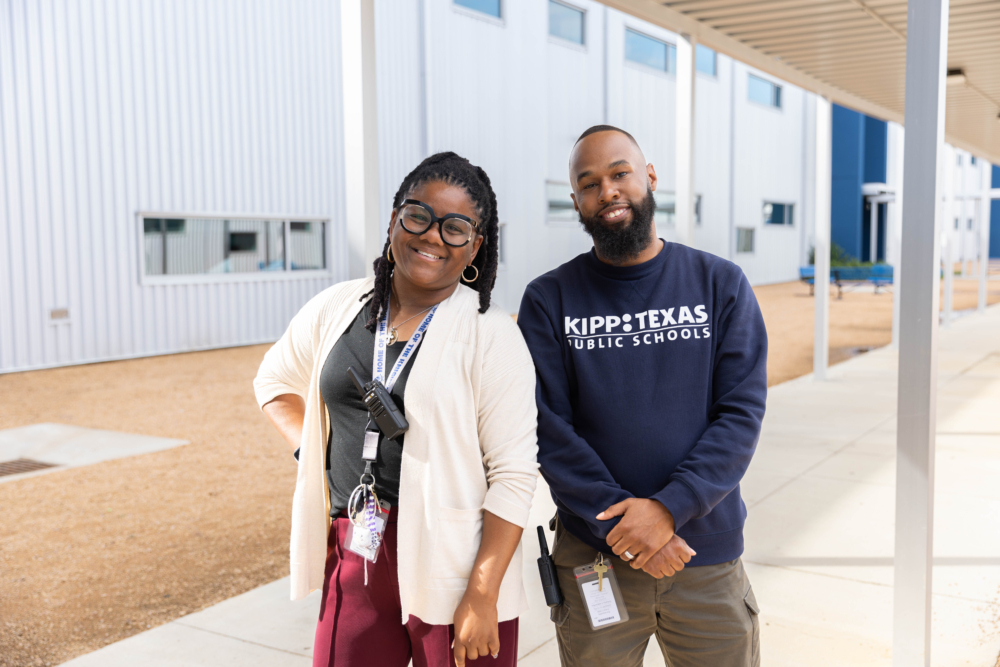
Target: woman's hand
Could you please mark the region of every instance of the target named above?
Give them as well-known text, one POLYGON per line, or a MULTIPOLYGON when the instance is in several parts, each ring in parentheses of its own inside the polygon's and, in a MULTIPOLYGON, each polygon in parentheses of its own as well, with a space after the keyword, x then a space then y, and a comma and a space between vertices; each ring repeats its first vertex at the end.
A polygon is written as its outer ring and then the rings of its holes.
POLYGON ((518 546, 522 532, 521 527, 506 521, 485 510, 483 520, 482 540, 466 591, 454 615, 454 633, 453 651, 457 667, 464 667, 466 659, 472 660, 489 655, 497 655, 500 649, 498 630, 498 618, 496 606, 503 577, 518 546))
POLYGON ((496 656, 500 650, 496 601, 470 589, 466 592, 456 610, 454 618, 454 631, 453 654, 457 667, 464 667, 466 659, 472 660, 489 655, 496 656))

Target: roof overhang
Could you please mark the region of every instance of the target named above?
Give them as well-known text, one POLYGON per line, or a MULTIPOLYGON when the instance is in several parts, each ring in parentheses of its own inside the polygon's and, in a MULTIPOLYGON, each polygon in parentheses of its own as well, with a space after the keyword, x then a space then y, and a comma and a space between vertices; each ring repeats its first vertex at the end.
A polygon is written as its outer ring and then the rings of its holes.
MULTIPOLYGON (((899 0, 688 0, 661 2, 654 0, 601 0, 606 5, 672 31, 691 35, 700 43, 755 68, 868 115, 904 124, 907 1, 899 0)), ((945 135, 948 143, 1000 165, 1000 3, 995 0, 951 0, 949 16, 948 84, 945 135)))

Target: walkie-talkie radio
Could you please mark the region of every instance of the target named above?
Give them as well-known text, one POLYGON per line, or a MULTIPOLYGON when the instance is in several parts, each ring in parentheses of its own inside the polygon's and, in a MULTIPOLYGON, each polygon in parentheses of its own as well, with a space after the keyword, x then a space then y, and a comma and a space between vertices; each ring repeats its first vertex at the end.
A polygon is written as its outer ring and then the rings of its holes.
POLYGON ((374 379, 366 384, 363 379, 352 367, 348 367, 347 373, 358 390, 373 420, 386 439, 394 440, 408 430, 409 425, 404 415, 399 409, 391 395, 380 380, 374 379))
POLYGON ((563 596, 559 584, 555 565, 550 556, 544 530, 542 526, 538 526, 537 531, 540 545, 541 557, 537 559, 543 591, 547 606, 554 607, 563 603, 563 596))

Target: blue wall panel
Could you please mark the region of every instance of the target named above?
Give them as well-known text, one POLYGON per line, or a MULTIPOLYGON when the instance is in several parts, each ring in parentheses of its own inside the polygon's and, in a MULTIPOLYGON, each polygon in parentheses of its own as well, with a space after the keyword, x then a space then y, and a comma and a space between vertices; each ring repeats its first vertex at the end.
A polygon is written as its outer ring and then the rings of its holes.
POLYGON ((864 173, 863 182, 872 183, 886 183, 887 150, 887 122, 870 117, 864 116, 864 173))
POLYGON ((865 159, 865 116, 835 104, 832 109, 832 180, 831 203, 831 240, 851 255, 860 259, 862 252, 862 217, 863 209, 861 187, 864 177, 865 159))
MULTIPOLYGON (((1000 258, 1000 200, 992 200, 991 205, 990 217, 991 215, 989 254, 990 258, 1000 258)), ((994 165, 992 168, 992 177, 991 188, 1000 188, 1000 167, 994 165)))

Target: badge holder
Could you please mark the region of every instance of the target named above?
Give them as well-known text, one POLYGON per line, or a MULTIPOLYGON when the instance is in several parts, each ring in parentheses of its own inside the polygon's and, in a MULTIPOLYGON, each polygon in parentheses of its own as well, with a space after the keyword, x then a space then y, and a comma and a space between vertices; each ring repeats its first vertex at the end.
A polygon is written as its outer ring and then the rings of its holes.
POLYGON ((573 571, 578 588, 586 610, 591 629, 596 630, 628 621, 629 617, 615 574, 613 564, 600 553, 594 563, 577 567, 573 571))
POLYGON ((348 514, 353 527, 345 536, 343 547, 373 563, 377 561, 378 554, 384 535, 387 522, 387 513, 378 499, 374 487, 374 477, 371 471, 371 463, 367 461, 365 471, 361 477, 359 486, 353 492, 348 503, 348 514))

